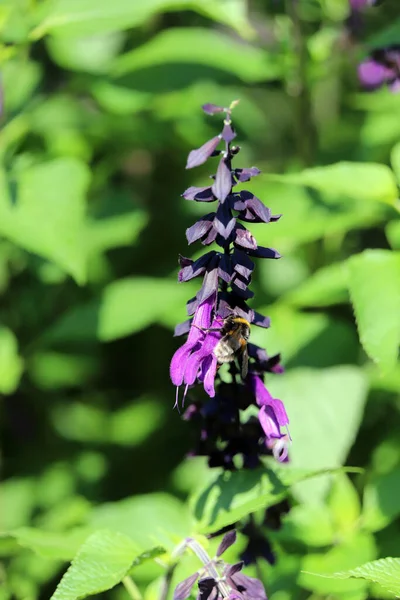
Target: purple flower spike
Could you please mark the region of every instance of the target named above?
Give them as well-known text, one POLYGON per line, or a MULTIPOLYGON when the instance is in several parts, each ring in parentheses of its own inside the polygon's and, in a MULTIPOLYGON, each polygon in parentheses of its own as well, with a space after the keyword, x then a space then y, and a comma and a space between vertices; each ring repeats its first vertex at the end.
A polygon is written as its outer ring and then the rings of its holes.
MULTIPOLYGON (((215 243, 219 248, 207 252, 195 260, 181 256, 178 282, 186 282, 200 277, 201 283, 195 296, 186 303, 188 319, 176 327, 175 336, 187 335, 187 339, 176 351, 171 360, 170 371, 171 380, 177 388, 177 405, 180 386, 184 386, 183 400, 191 387, 194 404, 185 411, 184 418, 199 423, 199 443, 191 455, 207 455, 209 467, 220 466, 227 470, 259 467, 263 455, 272 454, 280 461, 287 459, 288 438, 282 430, 289 422, 282 402, 270 396, 263 383, 263 374, 283 373, 279 355, 268 357, 266 351, 248 342, 252 326, 270 327, 269 318, 254 311, 248 304, 254 293, 250 288, 255 265, 252 258, 275 259, 281 256, 276 250, 258 245, 256 238, 241 222, 269 224, 278 220, 281 215, 271 215, 271 211, 252 192, 245 190, 236 191, 237 186, 260 174, 256 167, 232 167, 241 147, 231 143, 236 136, 230 115, 238 101, 234 101, 227 109, 210 103, 203 106, 204 111, 211 115, 224 113, 222 132, 188 155, 187 169, 200 165, 210 157, 220 155, 216 174, 212 176, 213 184, 201 187, 191 186, 181 195, 187 200, 199 202, 217 202, 215 210, 199 218, 186 232, 187 242, 191 244, 198 241, 205 246, 215 243), (251 405, 258 407, 258 418, 242 413, 251 405), (196 397, 199 387, 204 389, 206 400, 196 397), (217 151, 219 143, 225 147, 217 151)), ((248 579, 248 596, 244 585, 235 583, 235 578, 241 577, 239 564, 229 572, 230 588, 221 592, 223 597, 250 600, 254 597, 265 598, 265 593, 248 579)), ((219 585, 213 577, 201 577, 199 584, 201 598, 217 600, 219 585)), ((224 537, 217 553, 219 557, 234 540, 234 533, 230 532, 224 537)), ((182 600, 189 587, 190 580, 179 587, 177 600, 182 600)))
POLYGON ((237 531, 233 530, 225 534, 217 550, 216 555, 218 557, 222 555, 228 548, 236 542, 236 532, 237 531))

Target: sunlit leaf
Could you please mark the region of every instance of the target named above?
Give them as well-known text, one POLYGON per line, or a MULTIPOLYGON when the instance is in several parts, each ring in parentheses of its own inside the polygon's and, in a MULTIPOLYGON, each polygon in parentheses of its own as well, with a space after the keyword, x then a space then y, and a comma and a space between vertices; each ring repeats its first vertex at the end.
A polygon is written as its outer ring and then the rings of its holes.
POLYGON ((395 558, 389 557, 369 562, 350 570, 334 573, 331 575, 323 575, 323 577, 329 577, 333 579, 344 579, 359 578, 378 583, 384 588, 390 592, 397 598, 400 594, 400 558, 395 558))
POLYGON ((112 2, 100 3, 96 0, 55 0, 38 9, 38 17, 41 17, 41 22, 32 33, 32 37, 36 39, 47 33, 59 36, 74 37, 104 33, 136 27, 142 25, 157 13, 191 9, 216 21, 224 23, 238 30, 241 35, 252 36, 253 30, 248 20, 245 8, 241 0, 224 0, 224 7, 222 11, 215 0, 146 0, 146 2, 133 2, 129 0, 116 0, 112 2))
POLYGON ((306 186, 319 190, 338 194, 345 197, 361 199, 365 201, 377 201, 394 205, 398 197, 398 193, 395 179, 390 168, 384 165, 376 163, 360 163, 343 161, 335 164, 307 169, 299 173, 292 173, 285 175, 270 175, 270 179, 306 186))
POLYGON ((125 577, 133 563, 140 553, 137 547, 129 537, 120 533, 103 529, 94 533, 83 543, 74 559, 58 585, 51 600, 76 600, 111 589, 125 577))
POLYGON ((223 33, 216 30, 193 28, 167 29, 142 46, 118 58, 113 71, 118 76, 143 68, 172 63, 191 63, 203 65, 229 72, 247 82, 260 81, 277 77, 278 73, 277 66, 266 52, 256 47, 239 42, 223 33))
POLYGON ((16 181, 16 199, 9 194, 4 174, 0 172, 0 233, 21 247, 52 261, 75 278, 80 284, 86 280, 86 254, 84 250, 84 233, 85 197, 89 181, 89 169, 81 162, 71 158, 63 158, 24 169, 16 181))
MULTIPOLYGON (((319 469, 337 467, 343 464, 349 450, 355 439, 362 416, 367 393, 367 384, 366 377, 358 368, 351 366, 338 366, 327 369, 297 369, 287 372, 281 377, 275 377, 268 381, 268 388, 272 395, 283 400, 290 420, 289 426, 292 442, 289 452, 292 466, 298 468, 319 469)), ((303 482, 295 487, 295 493, 305 502, 316 503, 323 498, 329 485, 329 478, 320 478, 312 481, 303 482)))
POLYGON ((361 342, 366 352, 384 371, 394 367, 397 361, 400 342, 400 254, 384 250, 367 250, 361 254, 353 257, 348 262, 348 284, 361 342))
POLYGON ((348 301, 347 282, 347 272, 344 263, 334 263, 320 269, 305 281, 284 297, 286 301, 297 306, 327 306, 348 301))

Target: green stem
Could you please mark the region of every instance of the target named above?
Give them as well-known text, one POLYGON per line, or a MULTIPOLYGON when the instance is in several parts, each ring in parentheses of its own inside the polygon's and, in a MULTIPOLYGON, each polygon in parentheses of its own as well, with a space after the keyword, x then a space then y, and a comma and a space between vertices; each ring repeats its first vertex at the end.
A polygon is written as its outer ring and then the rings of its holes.
POLYGON ((296 68, 293 78, 291 82, 292 92, 295 97, 296 109, 296 131, 298 150, 303 162, 305 166, 309 166, 313 164, 315 157, 317 135, 312 116, 312 108, 308 85, 308 79, 307 75, 308 61, 307 41, 299 13, 299 0, 287 0, 287 9, 292 21, 293 41, 293 51, 296 62, 296 68))
POLYGON ((122 580, 122 582, 129 595, 132 600, 143 600, 142 596, 140 591, 130 576, 125 576, 122 580))

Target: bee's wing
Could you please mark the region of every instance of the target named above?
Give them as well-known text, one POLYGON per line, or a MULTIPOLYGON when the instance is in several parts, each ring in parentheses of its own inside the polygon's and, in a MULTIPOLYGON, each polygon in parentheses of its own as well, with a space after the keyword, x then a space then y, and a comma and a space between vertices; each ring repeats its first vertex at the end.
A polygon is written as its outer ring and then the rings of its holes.
POLYGON ((233 332, 226 335, 221 338, 221 343, 230 347, 232 354, 236 354, 239 350, 241 350, 242 345, 241 344, 240 332, 238 331, 233 331, 233 332))
POLYGON ((248 360, 249 362, 248 349, 247 345, 248 344, 244 345, 242 351, 239 356, 239 361, 241 369, 241 376, 244 380, 245 379, 248 373, 248 360))

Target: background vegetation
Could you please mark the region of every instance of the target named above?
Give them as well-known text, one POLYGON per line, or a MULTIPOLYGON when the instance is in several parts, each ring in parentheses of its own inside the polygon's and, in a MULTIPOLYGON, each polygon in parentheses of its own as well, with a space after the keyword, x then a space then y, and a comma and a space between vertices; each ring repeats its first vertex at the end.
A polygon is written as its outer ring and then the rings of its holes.
MULTIPOLYGON (((398 0, 351 15, 347 0, 250 1, 240 0, 47 0, 4 0, 0 3, 1 61, 5 111, 0 136, 0 391, 2 484, 0 494, 0 600, 49 598, 78 548, 92 534, 74 567, 84 573, 82 590, 73 574, 55 598, 65 600, 108 589, 122 580, 136 555, 157 545, 169 550, 187 535, 214 531, 290 494, 292 507, 279 531, 266 532, 278 558, 274 568, 261 559, 257 566, 271 600, 330 598, 348 600, 393 597, 393 585, 382 587, 362 579, 334 580, 307 574, 345 571, 377 558, 400 555, 400 446, 399 442, 400 234, 397 187, 400 182, 400 97, 383 88, 370 94, 359 89, 356 66, 372 47, 400 41, 398 0), (272 317, 272 329, 254 331, 251 338, 272 353, 281 352, 286 374, 269 379, 268 388, 285 402, 291 422, 291 468, 279 474, 280 485, 266 472, 237 473, 223 478, 217 469, 209 473, 201 459, 186 459, 194 433, 173 409, 174 393, 167 370, 177 342, 172 336, 173 326, 185 318, 185 301, 191 297, 191 284, 176 284, 177 253, 192 256, 199 248, 186 249, 185 231, 205 208, 179 196, 188 185, 203 185, 209 170, 185 171, 186 154, 217 133, 220 124, 199 109, 206 101, 224 105, 240 97, 234 116, 243 164, 256 165, 264 172, 252 184, 252 191, 282 220, 267 227, 253 226, 259 243, 279 249, 284 258, 256 265, 254 307, 272 317), (331 469, 345 464, 365 469, 359 473, 320 477, 301 482, 300 470, 331 469), (187 499, 200 485, 205 489, 188 504, 187 499)), ((131 573, 146 600, 159 599, 169 553, 136 567, 131 573)), ((172 584, 194 571, 189 558, 176 569, 172 584)), ((119 585, 101 597, 128 598, 128 590, 119 585)))

